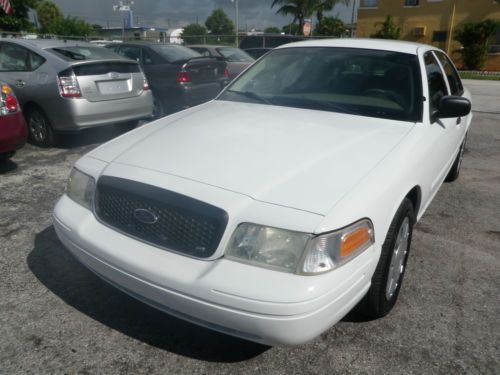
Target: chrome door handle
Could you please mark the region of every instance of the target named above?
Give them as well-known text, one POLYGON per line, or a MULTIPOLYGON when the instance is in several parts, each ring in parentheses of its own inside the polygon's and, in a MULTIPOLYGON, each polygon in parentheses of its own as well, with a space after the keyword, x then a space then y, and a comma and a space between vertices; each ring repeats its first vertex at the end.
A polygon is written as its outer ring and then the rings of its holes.
POLYGON ((25 86, 26 85, 25 81, 21 80, 17 80, 15 83, 15 86, 21 88, 25 86))

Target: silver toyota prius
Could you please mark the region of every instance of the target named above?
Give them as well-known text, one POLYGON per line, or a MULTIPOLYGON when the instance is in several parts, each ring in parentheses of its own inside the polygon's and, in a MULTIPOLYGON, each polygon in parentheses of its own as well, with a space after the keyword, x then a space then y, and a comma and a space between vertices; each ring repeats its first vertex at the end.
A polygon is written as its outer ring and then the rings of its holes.
POLYGON ((136 125, 139 120, 151 118, 153 109, 153 98, 147 80, 139 65, 103 48, 84 42, 77 41, 45 40, 0 39, 0 79, 12 86, 22 107, 28 126, 30 142, 39 146, 46 147, 54 144, 54 134, 64 132, 78 132, 83 129, 98 126, 120 124, 136 125))

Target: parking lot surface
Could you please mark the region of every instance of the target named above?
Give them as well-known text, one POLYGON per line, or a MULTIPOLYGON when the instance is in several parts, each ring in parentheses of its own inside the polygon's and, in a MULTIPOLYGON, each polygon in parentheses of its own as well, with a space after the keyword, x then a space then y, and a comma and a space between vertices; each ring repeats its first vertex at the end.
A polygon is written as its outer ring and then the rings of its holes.
POLYGON ((386 318, 367 322, 352 314, 310 343, 297 347, 267 347, 233 338, 181 321, 138 302, 105 283, 78 263, 59 242, 51 225, 51 213, 57 199, 63 192, 71 166, 84 153, 120 133, 120 129, 104 129, 83 134, 77 139, 65 139, 58 148, 40 149, 27 145, 10 161, 0 165, 0 373, 104 373, 269 374, 346 374, 432 373, 453 374, 491 374, 500 372, 500 125, 500 114, 477 112, 473 121, 461 174, 457 182, 443 186, 415 231, 405 280, 397 306, 386 318))

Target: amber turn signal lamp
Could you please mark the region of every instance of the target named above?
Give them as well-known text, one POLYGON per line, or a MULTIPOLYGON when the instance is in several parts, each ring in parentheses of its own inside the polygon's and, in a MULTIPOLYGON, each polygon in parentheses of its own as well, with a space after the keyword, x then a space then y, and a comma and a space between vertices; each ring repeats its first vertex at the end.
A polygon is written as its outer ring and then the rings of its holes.
POLYGON ((340 248, 340 256, 345 257, 349 255, 358 249, 366 243, 371 241, 372 237, 371 230, 365 227, 361 227, 349 233, 344 234, 341 239, 340 248))

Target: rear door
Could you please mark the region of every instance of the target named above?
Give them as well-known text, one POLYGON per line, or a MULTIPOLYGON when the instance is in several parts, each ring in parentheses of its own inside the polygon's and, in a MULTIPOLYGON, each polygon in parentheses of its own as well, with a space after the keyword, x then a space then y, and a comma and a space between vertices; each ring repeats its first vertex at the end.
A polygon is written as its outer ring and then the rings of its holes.
POLYGON ((115 61, 104 61, 83 63, 73 65, 72 69, 78 81, 83 97, 92 102, 121 99, 139 96, 143 92, 144 86, 144 78, 138 63, 126 61, 117 60, 115 61))

